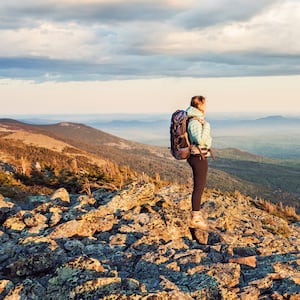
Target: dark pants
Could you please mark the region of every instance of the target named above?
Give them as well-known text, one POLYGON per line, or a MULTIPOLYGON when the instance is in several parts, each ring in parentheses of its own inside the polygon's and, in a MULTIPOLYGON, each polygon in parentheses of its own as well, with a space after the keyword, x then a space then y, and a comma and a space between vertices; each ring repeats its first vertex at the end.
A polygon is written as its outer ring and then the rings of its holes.
POLYGON ((197 212, 200 208, 201 200, 204 189, 205 188, 208 169, 208 160, 206 159, 202 160, 200 156, 195 155, 191 155, 187 160, 192 169, 193 173, 193 182, 192 203, 192 210, 197 212))

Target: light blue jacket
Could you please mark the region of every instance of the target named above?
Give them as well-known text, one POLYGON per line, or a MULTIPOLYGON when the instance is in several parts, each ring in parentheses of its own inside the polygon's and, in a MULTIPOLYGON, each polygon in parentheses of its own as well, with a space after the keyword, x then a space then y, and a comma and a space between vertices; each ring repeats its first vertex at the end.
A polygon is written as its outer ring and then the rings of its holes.
POLYGON ((189 117, 195 117, 199 119, 196 119, 190 119, 188 123, 188 129, 187 129, 191 143, 195 145, 200 146, 200 148, 206 148, 210 149, 212 145, 212 141, 210 125, 206 120, 205 122, 205 116, 201 111, 194 107, 190 106, 186 109, 187 115, 189 117), (201 122, 198 120, 200 119, 202 120, 201 122))

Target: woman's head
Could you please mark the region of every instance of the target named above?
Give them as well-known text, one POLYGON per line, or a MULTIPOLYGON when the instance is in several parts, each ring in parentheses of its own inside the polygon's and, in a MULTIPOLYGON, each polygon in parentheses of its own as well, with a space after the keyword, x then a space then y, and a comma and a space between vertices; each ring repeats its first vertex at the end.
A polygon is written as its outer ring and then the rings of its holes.
POLYGON ((196 108, 201 111, 201 112, 205 114, 206 110, 206 98, 203 96, 194 96, 191 98, 191 102, 190 104, 191 106, 196 108))

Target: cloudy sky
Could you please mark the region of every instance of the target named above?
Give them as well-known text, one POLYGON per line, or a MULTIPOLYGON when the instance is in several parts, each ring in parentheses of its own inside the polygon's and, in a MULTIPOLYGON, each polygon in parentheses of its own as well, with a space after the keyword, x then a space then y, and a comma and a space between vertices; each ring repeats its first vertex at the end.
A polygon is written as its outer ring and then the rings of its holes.
POLYGON ((244 112, 289 113, 300 114, 300 0, 206 0, 42 0, 10 0, 0 2, 0 94, 2 115, 38 113, 60 113, 169 112, 177 108, 186 107, 191 96, 203 93, 208 99, 208 109, 215 112, 244 112))

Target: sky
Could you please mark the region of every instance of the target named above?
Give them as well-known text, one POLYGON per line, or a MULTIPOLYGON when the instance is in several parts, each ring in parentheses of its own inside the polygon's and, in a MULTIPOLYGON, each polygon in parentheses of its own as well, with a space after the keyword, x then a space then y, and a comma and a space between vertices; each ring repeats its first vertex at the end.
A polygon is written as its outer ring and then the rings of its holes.
POLYGON ((193 95, 207 96, 209 112, 253 112, 300 115, 300 0, 216 0, 212 1, 192 0, 12 0, 0 2, 0 117, 17 114, 98 113, 167 113, 179 108, 186 108, 193 95))

